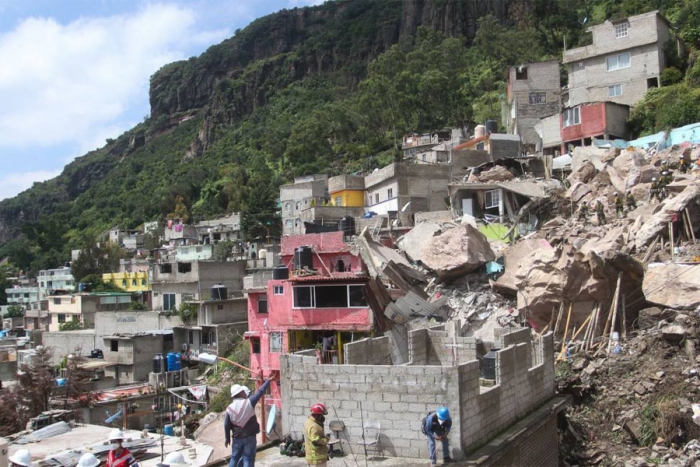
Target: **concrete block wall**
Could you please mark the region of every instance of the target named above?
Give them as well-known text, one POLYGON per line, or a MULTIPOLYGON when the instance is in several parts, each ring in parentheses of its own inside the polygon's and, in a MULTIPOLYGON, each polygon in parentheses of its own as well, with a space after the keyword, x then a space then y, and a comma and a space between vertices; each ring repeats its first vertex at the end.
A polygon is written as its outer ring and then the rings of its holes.
POLYGON ((478 377, 479 369, 477 360, 459 366, 460 398, 461 436, 464 450, 468 452, 480 447, 506 428, 532 411, 554 396, 554 344, 552 332, 533 343, 520 343, 508 346, 497 353, 496 364, 496 387, 480 387, 478 377), (534 345, 542 348, 537 353, 543 357, 541 363, 531 366, 527 365, 534 345))
POLYGON ((453 351, 453 346, 455 343, 462 347, 456 347, 457 363, 460 364, 476 359, 477 354, 476 343, 476 339, 472 337, 449 337, 447 331, 443 331, 428 329, 413 330, 409 334, 409 353, 410 365, 447 366, 453 366, 454 362, 453 351))
MULTIPOLYGON (((355 450, 362 433, 362 419, 381 422, 381 441, 386 455, 422 458, 428 459, 427 441, 420 429, 421 421, 427 413, 442 405, 454 406, 454 401, 459 399, 458 368, 376 365, 318 365, 315 358, 293 355, 281 355, 283 426, 284 433, 300 438, 311 405, 317 402, 325 403, 329 409, 328 422, 338 419, 345 423, 346 431, 342 437, 343 443, 350 442, 355 450)), ((452 454, 456 457, 462 456, 458 441, 453 441, 452 454)), ((454 417, 453 432, 460 433, 460 417, 454 417)))
POLYGON ((56 332, 44 332, 42 335, 42 342, 44 346, 53 348, 53 355, 51 363, 56 365, 60 363, 61 359, 69 354, 74 353, 77 347, 80 347, 83 356, 89 356, 92 349, 103 349, 103 342, 102 338, 97 336, 95 331, 58 331, 56 332))
POLYGON ((389 337, 382 337, 378 338, 368 338, 350 343, 344 344, 344 358, 345 364, 354 365, 387 365, 393 363, 391 357, 391 341, 389 337))
MULTIPOLYGON (((311 405, 317 402, 325 403, 329 409, 328 421, 339 419, 345 422, 347 439, 354 445, 361 436, 361 419, 379 421, 382 426, 382 443, 388 456, 427 458, 426 438, 420 431, 420 422, 427 413, 443 404, 449 407, 453 418, 452 456, 457 458, 483 445, 498 434, 539 407, 554 395, 554 357, 553 336, 550 332, 540 340, 513 344, 498 352, 496 363, 497 385, 492 387, 480 387, 479 363, 476 359, 454 366, 439 366, 419 365, 414 361, 407 365, 318 365, 316 357, 298 354, 284 355, 280 357, 284 433, 299 437, 311 405), (541 363, 529 366, 533 346, 539 347, 537 354, 541 356, 541 363)), ((430 346, 448 337, 439 331, 419 330, 410 333, 412 355, 428 359, 430 346)), ((502 336, 506 342, 526 339, 522 333, 512 337, 502 336)))

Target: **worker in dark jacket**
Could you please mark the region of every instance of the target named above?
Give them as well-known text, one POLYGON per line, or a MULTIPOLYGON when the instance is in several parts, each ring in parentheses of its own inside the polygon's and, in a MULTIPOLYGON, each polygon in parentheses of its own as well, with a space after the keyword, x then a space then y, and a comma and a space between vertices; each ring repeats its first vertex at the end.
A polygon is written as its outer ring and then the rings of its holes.
POLYGON ((449 463, 454 462, 450 456, 449 445, 449 441, 448 437, 452 426, 452 421, 447 407, 441 406, 436 412, 429 415, 425 418, 425 423, 424 430, 428 440, 429 452, 431 467, 437 466, 436 440, 442 441, 443 463, 449 463))
POLYGON ((256 435, 261 431, 255 413, 255 406, 267 389, 273 377, 271 376, 265 381, 253 395, 249 397, 250 391, 247 387, 236 384, 232 385, 231 390, 232 403, 226 408, 225 423, 225 447, 231 445, 230 438, 233 432, 232 452, 229 467, 254 467, 256 451, 256 435))

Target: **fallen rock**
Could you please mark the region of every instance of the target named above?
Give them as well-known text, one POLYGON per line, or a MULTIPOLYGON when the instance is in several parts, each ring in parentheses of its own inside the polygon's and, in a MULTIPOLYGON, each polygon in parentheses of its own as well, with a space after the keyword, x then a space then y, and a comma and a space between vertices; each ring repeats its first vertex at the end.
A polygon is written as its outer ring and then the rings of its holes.
POLYGON ((672 218, 674 214, 686 208, 691 202, 700 201, 700 181, 696 181, 691 185, 687 186, 679 195, 664 200, 662 209, 654 214, 640 229, 635 238, 635 245, 638 250, 642 247, 650 244, 656 236, 665 234, 668 228, 668 223, 672 218))
POLYGON ((635 152, 625 151, 615 158, 611 165, 605 168, 609 175, 611 183, 618 191, 623 192, 636 184, 638 168, 644 165, 644 157, 640 154, 635 152))
POLYGON ((642 289, 647 301, 653 304, 678 310, 696 310, 700 304, 700 265, 693 265, 670 263, 653 263, 648 266, 642 285, 642 289))
POLYGON ((672 325, 667 325, 662 328, 662 334, 664 338, 670 343, 677 344, 681 342, 685 336, 685 332, 686 330, 684 326, 677 324, 670 324, 672 325))
POLYGON ((623 427, 628 433, 632 439, 635 443, 639 444, 642 434, 642 424, 639 420, 635 419, 624 424, 623 427))
POLYGON ((422 261, 421 253, 424 247, 435 235, 440 233, 442 229, 440 224, 429 221, 424 221, 419 223, 409 232, 399 239, 397 243, 398 247, 405 252, 408 257, 414 261, 422 261))
POLYGON ((570 198, 574 202, 578 203, 582 198, 591 193, 592 189, 584 183, 579 181, 575 181, 577 182, 573 182, 569 190, 567 191, 566 196, 570 198))
POLYGON ((471 272, 488 262, 495 260, 495 255, 485 235, 471 225, 461 225, 450 229, 437 236, 430 238, 420 253, 421 261, 427 268, 433 270, 440 280, 453 276, 471 272))
POLYGON ((617 251, 621 250, 625 243, 625 237, 628 229, 624 226, 609 229, 603 238, 595 238, 587 241, 580 249, 581 253, 586 254, 592 251, 598 254, 602 254, 607 251, 617 251))
POLYGON ((592 163, 596 170, 601 170, 606 166, 607 162, 610 158, 606 149, 598 148, 594 146, 582 146, 574 148, 574 150, 571 163, 572 173, 576 172, 587 162, 592 163))
POLYGON ((528 257, 533 252, 540 249, 544 249, 553 250, 552 246, 544 239, 526 239, 517 243, 505 250, 504 255, 504 260, 505 272, 492 284, 492 288, 498 292, 507 295, 515 295, 518 291, 515 273, 526 257, 528 257))
POLYGON ((598 171, 594 165, 589 161, 584 161, 576 170, 572 170, 572 173, 566 178, 572 183, 577 182, 586 183, 592 180, 596 175, 598 171))
POLYGON ((637 383, 633 388, 634 392, 639 395, 643 395, 647 393, 647 390, 643 384, 639 383, 637 383))
POLYGON ((502 166, 496 165, 490 169, 479 174, 479 179, 484 182, 493 182, 508 181, 514 179, 515 177, 509 170, 502 166))

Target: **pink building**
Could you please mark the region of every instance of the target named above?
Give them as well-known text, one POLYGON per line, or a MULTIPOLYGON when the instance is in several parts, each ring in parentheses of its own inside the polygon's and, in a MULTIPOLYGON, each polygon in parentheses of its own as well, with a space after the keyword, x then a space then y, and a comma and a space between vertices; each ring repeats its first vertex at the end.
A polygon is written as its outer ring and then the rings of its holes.
MULTIPOLYGON (((248 329, 244 336, 250 340, 251 369, 262 372, 266 378, 271 372, 280 370, 280 354, 305 350, 316 351, 321 362, 332 363, 343 363, 342 347, 344 343, 368 337, 372 329, 373 319, 364 291, 368 278, 361 259, 344 241, 342 232, 331 232, 282 238, 281 249, 282 263, 288 270, 277 269, 277 275, 289 277, 270 280, 264 288, 248 289, 248 329)), ((271 384, 272 402, 279 406, 281 401, 278 380, 271 384)))

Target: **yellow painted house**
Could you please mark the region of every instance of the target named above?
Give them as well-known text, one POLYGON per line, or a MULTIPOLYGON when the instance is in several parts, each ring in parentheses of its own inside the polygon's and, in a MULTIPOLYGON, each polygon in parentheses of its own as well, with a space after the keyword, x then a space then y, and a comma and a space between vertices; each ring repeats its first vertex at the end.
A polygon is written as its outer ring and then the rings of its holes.
POLYGON ((352 207, 364 207, 365 201, 365 192, 364 177, 352 175, 342 175, 333 177, 328 180, 328 185, 331 204, 335 206, 352 207))
POLYGON ((122 272, 106 273, 102 275, 103 282, 112 284, 123 289, 128 292, 143 292, 151 290, 151 284, 150 284, 147 271, 137 271, 135 272, 122 272))

